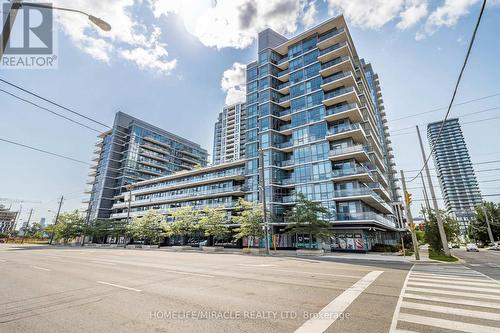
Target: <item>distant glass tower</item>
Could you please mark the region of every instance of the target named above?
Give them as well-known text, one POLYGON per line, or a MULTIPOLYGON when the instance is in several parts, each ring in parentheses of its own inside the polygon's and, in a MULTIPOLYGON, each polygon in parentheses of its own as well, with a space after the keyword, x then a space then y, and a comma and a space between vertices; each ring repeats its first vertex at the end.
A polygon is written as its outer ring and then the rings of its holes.
POLYGON ((217 121, 215 124, 214 133, 213 164, 218 164, 232 161, 240 159, 244 157, 245 139, 244 133, 245 131, 245 104, 239 103, 224 107, 222 112, 219 113, 217 121))
POLYGON ((435 144, 436 146, 433 155, 435 165, 447 211, 456 216, 460 224, 461 234, 466 235, 467 227, 474 215, 474 208, 483 201, 482 199, 477 181, 459 122, 458 118, 453 119, 449 119, 445 122, 442 133, 436 144, 436 141, 442 122, 441 121, 428 124, 427 129, 428 140, 431 147, 435 144))

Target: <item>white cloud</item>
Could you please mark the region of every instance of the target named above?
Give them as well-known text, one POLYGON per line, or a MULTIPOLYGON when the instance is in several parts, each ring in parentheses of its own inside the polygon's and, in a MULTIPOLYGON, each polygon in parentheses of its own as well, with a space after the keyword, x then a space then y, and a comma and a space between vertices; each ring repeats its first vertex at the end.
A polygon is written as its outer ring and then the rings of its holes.
POLYGON ((399 15, 401 19, 399 23, 396 25, 398 29, 404 30, 409 28, 413 26, 417 23, 422 19, 427 16, 428 12, 427 0, 414 0, 408 2, 405 9, 399 15))
POLYGON ((338 15, 343 13, 349 24, 363 28, 375 29, 380 28, 398 16, 404 7, 405 0, 327 0, 329 13, 331 15, 338 15))
POLYGON ((441 26, 451 27, 455 26, 460 18, 468 14, 470 7, 476 4, 480 0, 445 0, 444 4, 434 10, 427 19, 423 27, 416 35, 416 39, 419 40, 423 39, 435 33, 441 26))
POLYGON ((230 68, 224 71, 221 81, 221 88, 226 94, 225 104, 229 105, 245 101, 246 93, 246 65, 236 62, 230 68))
MULTIPOLYGON (((247 48, 256 38, 258 33, 268 27, 282 34, 292 33, 296 32, 307 4, 307 0, 219 0, 215 2, 211 0, 190 0, 174 1, 150 0, 153 12, 155 16, 175 14, 182 17, 187 30, 196 37, 206 46, 220 48, 230 47, 235 48, 247 48)), ((309 12, 309 16, 315 12, 309 12)))
POLYGON ((142 69, 148 69, 168 74, 176 65, 176 59, 169 59, 165 45, 160 42, 161 31, 153 25, 147 25, 137 20, 136 16, 131 13, 134 8, 142 4, 142 0, 54 0, 52 5, 80 10, 101 18, 108 22, 112 27, 111 31, 105 32, 94 26, 85 16, 69 12, 55 11, 58 23, 76 46, 97 60, 109 62, 115 57, 120 57, 135 64, 142 69))
POLYGON ((316 4, 314 1, 309 3, 309 4, 305 9, 302 18, 302 23, 306 29, 307 28, 314 26, 316 22, 316 18, 317 12, 316 4))

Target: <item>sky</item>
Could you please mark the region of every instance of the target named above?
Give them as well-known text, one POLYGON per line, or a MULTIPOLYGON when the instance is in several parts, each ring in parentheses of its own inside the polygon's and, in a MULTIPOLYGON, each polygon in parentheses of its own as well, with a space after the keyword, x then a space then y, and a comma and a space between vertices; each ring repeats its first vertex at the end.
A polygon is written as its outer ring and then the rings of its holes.
MULTIPOLYGON (((116 111, 122 111, 198 143, 212 152, 213 125, 223 105, 244 99, 244 65, 256 59, 256 38, 259 31, 269 27, 290 38, 333 16, 344 13, 358 52, 379 75, 398 170, 410 171, 405 176, 410 179, 423 164, 414 125, 421 125, 425 147, 429 151, 425 131, 427 122, 442 120, 451 96, 481 4, 479 0, 213 0, 123 0, 119 1, 81 0, 56 0, 54 5, 83 10, 106 20, 113 27, 109 33, 98 30, 81 14, 57 12, 56 16, 58 69, 0 69, 0 77, 111 126, 116 111)), ((479 163, 500 160, 500 138, 498 113, 500 109, 499 58, 500 1, 489 0, 456 99, 456 103, 477 99, 484 99, 452 107, 450 118, 459 116, 473 163, 479 163)), ((0 198, 12 198, 41 203, 24 203, 20 221, 26 221, 29 209, 34 208, 32 222, 43 217, 53 220, 60 196, 64 194, 63 211, 81 208, 89 172, 88 165, 58 158, 0 142, 0 198)), ((90 162, 97 138, 95 132, 72 123, 9 96, 0 91, 0 137, 90 162)), ((500 181, 491 181, 499 178, 498 162, 474 165, 483 194, 500 194, 500 181)), ((413 194, 415 215, 422 198, 419 179, 407 184, 413 194)), ((0 89, 28 97, 0 81, 0 89)), ((41 103, 46 107, 72 117, 63 110, 41 103)), ((104 127, 86 122, 90 126, 101 131, 104 127)), ((498 203, 500 196, 484 197, 498 203)))

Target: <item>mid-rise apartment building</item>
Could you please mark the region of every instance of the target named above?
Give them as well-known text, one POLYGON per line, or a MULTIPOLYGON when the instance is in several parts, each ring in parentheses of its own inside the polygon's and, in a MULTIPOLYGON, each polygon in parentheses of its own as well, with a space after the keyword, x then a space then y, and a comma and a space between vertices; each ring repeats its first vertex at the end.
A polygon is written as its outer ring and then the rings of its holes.
POLYGON ((244 146, 245 148, 245 104, 241 103, 238 103, 233 105, 225 106, 222 112, 219 113, 217 121, 214 127, 213 163, 216 164, 242 159, 245 155, 244 146))
POLYGON ((482 198, 472 164, 458 118, 448 119, 444 124, 439 140, 437 139, 443 123, 442 121, 430 123, 427 127, 428 140, 431 148, 435 145, 433 153, 433 158, 442 193, 447 211, 455 216, 458 220, 462 236, 467 233, 467 227, 474 216, 474 210, 477 205, 481 204, 482 198))
POLYGON ((17 211, 11 211, 8 207, 7 209, 4 205, 0 205, 0 232, 3 233, 7 233, 15 230, 16 222, 16 220, 18 213, 17 211))
MULTIPOLYGON (((199 209, 208 206, 225 206, 229 219, 238 199, 243 197, 252 202, 262 201, 259 191, 261 166, 264 172, 264 185, 271 232, 278 248, 297 248, 309 235, 290 235, 283 232, 287 224, 286 214, 295 204, 299 192, 311 200, 319 202, 330 212, 324 218, 329 220, 335 233, 330 242, 333 249, 352 250, 368 250, 376 243, 396 243, 398 239, 396 232, 400 227, 394 217, 400 201, 391 145, 379 81, 371 66, 358 56, 343 16, 337 16, 289 40, 269 29, 260 33, 258 39, 258 60, 247 65, 247 96, 244 110, 240 105, 241 128, 240 141, 240 158, 244 153, 244 159, 236 159, 235 155, 228 155, 219 147, 233 145, 233 151, 239 149, 233 141, 227 141, 229 128, 235 124, 239 106, 229 106, 219 116, 214 135, 214 165, 133 183, 130 199, 132 217, 139 216, 149 209, 156 209, 167 216, 178 207, 189 206, 199 209), (259 165, 260 153, 264 163, 259 165)), ((111 218, 124 220, 127 216, 128 195, 116 195, 111 218)), ((396 214, 402 220, 400 210, 396 214)))
POLYGON ((122 112, 118 112, 115 117, 113 128, 100 135, 94 153, 93 165, 89 174, 90 178, 88 183, 92 187, 87 191, 90 195, 88 212, 90 220, 100 218, 109 218, 110 216, 115 197, 127 190, 126 185, 136 182, 172 174, 176 172, 190 170, 196 167, 206 166, 208 153, 200 145, 126 114, 122 112))

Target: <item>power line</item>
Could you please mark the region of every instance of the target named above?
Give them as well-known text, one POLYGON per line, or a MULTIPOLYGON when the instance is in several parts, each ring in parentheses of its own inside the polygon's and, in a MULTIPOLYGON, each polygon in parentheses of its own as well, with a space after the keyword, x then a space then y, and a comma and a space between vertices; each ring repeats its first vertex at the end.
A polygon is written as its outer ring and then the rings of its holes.
MULTIPOLYGON (((492 160, 488 161, 484 161, 482 162, 470 163, 473 165, 479 165, 495 163, 499 163, 500 161, 500 160, 492 160)), ((416 172, 420 170, 421 169, 414 169, 412 170, 404 170, 405 174, 406 173, 416 172)), ((435 168, 429 168, 429 170, 435 170, 435 168)))
POLYGON ((82 123, 72 119, 61 114, 44 107, 36 103, 30 101, 19 96, 9 92, 0 88, 0 91, 13 97, 41 109, 51 113, 64 119, 91 130, 96 132, 98 133, 103 132, 96 129, 95 129, 82 123))
POLYGON ((44 153, 50 155, 58 157, 76 162, 87 165, 91 165, 90 163, 80 160, 67 156, 55 153, 41 149, 34 147, 9 140, 0 138, 0 141, 23 147, 29 149, 44 153))
POLYGON ((65 110, 81 117, 85 119, 100 125, 111 129, 111 127, 99 121, 82 114, 62 105, 52 101, 37 94, 31 91, 21 87, 15 84, 0 78, 0 81, 5 83, 22 91, 28 94, 38 98, 46 102, 56 106, 65 110))
MULTIPOLYGON (((409 115, 394 119, 389 120, 388 122, 392 122, 414 117, 421 115, 435 112, 448 109, 446 108, 448 107, 441 107, 437 108, 422 112, 409 115)), ((455 107, 486 99, 492 98, 493 97, 500 96, 500 92, 494 94, 477 98, 454 104, 455 107)))
POLYGON ((443 120, 439 131, 437 137, 434 142, 427 158, 425 159, 424 164, 417 175, 407 182, 411 182, 418 178, 427 164, 432 154, 436 147, 441 135, 446 121, 449 115, 452 106, 456 96, 457 91, 469 58, 481 20, 484 10, 486 4, 486 0, 483 0, 480 12, 468 47, 467 52, 456 83, 447 111, 443 120))
MULTIPOLYGON (((467 113, 455 116, 458 118, 462 118, 477 114, 486 112, 494 110, 500 109, 500 106, 496 106, 498 107, 494 107, 478 111, 467 113)), ((391 130, 392 133, 410 129, 412 129, 415 127, 413 126, 409 126, 409 127, 394 129, 396 130, 391 130)), ((416 124, 419 126, 428 124, 428 122, 424 123, 416 124)))

